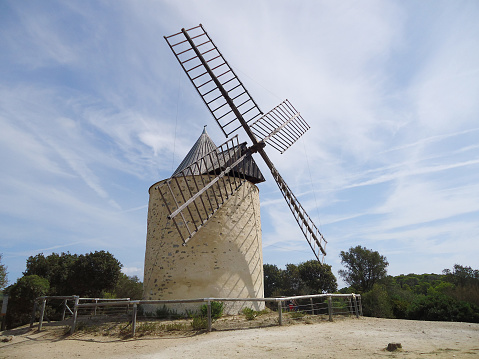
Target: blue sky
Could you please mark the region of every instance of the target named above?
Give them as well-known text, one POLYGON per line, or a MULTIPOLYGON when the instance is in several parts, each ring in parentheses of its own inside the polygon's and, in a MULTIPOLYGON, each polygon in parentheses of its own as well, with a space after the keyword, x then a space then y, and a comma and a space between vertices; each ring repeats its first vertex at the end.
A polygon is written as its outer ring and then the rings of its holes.
MULTIPOLYGON (((237 2, 215 1, 1 1, 0 8, 0 249, 12 283, 22 274, 27 256, 55 252, 86 253, 97 250, 108 250, 123 263, 125 274, 143 276, 148 189, 156 181, 169 177, 207 124, 208 133, 218 145, 225 139, 162 37, 201 23, 265 113, 287 97, 312 127, 300 141, 282 155, 270 148, 266 148, 275 165, 329 242, 325 262, 332 265, 335 275, 341 267, 339 252, 360 244, 388 257, 390 274, 439 272, 457 263, 477 268, 479 255, 479 3, 475 1, 247 1, 237 2)), ((260 186, 264 262, 281 266, 314 258, 267 168, 258 160, 267 181, 260 186)))

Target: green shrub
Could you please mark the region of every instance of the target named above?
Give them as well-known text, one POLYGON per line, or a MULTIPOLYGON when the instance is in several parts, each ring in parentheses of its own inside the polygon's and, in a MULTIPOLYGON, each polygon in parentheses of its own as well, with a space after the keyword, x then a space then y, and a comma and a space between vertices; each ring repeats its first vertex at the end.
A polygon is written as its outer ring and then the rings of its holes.
POLYGON ((253 320, 257 317, 264 314, 267 314, 270 310, 266 308, 260 311, 256 311, 248 307, 244 307, 246 308, 243 308, 242 312, 245 316, 247 320, 253 320))
POLYGON ((257 313, 257 312, 252 309, 248 307, 245 307, 242 311, 242 312, 245 316, 247 320, 254 320, 258 314, 257 313))
POLYGON ((394 296, 391 300, 392 311, 393 313, 393 317, 399 319, 405 319, 407 314, 408 307, 411 303, 407 301, 400 297, 396 296, 394 296))
POLYGON ((452 321, 475 322, 479 322, 479 308, 476 306, 466 302, 458 301, 451 297, 441 294, 434 294, 436 295, 422 296, 418 297, 410 306, 407 315, 408 319, 426 320, 433 321, 452 321))
POLYGON ((35 298, 47 295, 50 285, 47 279, 40 277, 37 275, 27 275, 18 279, 16 283, 7 288, 9 295, 9 305, 6 318, 6 324, 8 329, 28 323, 30 320, 35 298))
MULTIPOLYGON (((224 303, 220 302, 216 302, 215 301, 211 302, 211 318, 215 320, 220 318, 223 314, 224 307, 224 303)), ((201 307, 200 312, 202 317, 207 317, 207 304, 203 304, 201 307)))
POLYGON ((407 319, 407 312, 410 305, 415 299, 418 295, 409 290, 402 289, 398 286, 389 286, 387 289, 392 309, 393 317, 399 319, 407 319))
POLYGON ((367 316, 383 318, 393 318, 393 311, 390 298, 389 297, 385 286, 375 283, 372 290, 363 294, 362 295, 363 314, 367 316))

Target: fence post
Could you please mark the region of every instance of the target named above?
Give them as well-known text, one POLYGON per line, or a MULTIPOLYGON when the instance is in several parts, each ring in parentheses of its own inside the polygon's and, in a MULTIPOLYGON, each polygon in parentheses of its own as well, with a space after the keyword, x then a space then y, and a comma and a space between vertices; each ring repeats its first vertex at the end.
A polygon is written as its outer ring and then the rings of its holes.
POLYGON ((362 300, 362 299, 361 295, 358 295, 359 299, 359 306, 360 312, 360 316, 363 316, 362 300))
POLYGON ((42 306, 39 320, 39 324, 38 331, 41 331, 43 323, 43 319, 46 305, 46 298, 43 298, 42 306))
POLYGON ((136 332, 136 328, 137 310, 137 303, 134 303, 133 305, 132 322, 132 337, 134 337, 136 332))
POLYGON ((3 298, 0 316, 1 320, 1 326, 0 330, 3 331, 6 329, 6 317, 7 311, 9 294, 5 294, 3 298))
POLYGON ((311 310, 311 314, 314 315, 314 309, 313 298, 310 298, 311 310))
MULTIPOLYGON (((97 304, 96 306, 95 304, 94 311, 94 316, 98 315, 97 314, 97 304)), ((100 298, 96 298, 94 299, 96 305, 98 302, 98 299, 100 298)))
POLYGON ((355 294, 352 294, 352 300, 354 301, 354 305, 356 314, 356 317, 359 318, 359 310, 357 300, 355 294))
POLYGON ((212 319, 211 302, 209 299, 207 302, 207 308, 208 326, 208 332, 211 332, 212 330, 212 319))
POLYGON ((278 303, 278 313, 279 315, 278 322, 281 327, 282 323, 282 303, 281 299, 278 303))
POLYGON ((74 310, 72 318, 72 324, 70 334, 73 334, 75 330, 77 320, 78 310, 79 296, 74 296, 74 310))
POLYGON ((63 304, 63 306, 62 319, 60 320, 64 321, 66 312, 67 299, 64 299, 63 304))
POLYGON ((328 296, 328 307, 329 321, 333 322, 332 313, 332 297, 330 296, 328 296))
POLYGON ((32 328, 35 320, 36 312, 38 304, 38 302, 36 298, 34 302, 33 310, 30 322, 30 328, 32 328))

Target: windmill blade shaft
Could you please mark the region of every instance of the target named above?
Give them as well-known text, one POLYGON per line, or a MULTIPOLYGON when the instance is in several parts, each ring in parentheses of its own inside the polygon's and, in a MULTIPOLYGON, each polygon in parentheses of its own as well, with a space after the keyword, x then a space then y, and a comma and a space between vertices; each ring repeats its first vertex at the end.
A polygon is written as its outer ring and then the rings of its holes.
MULTIPOLYGON (((192 47, 197 56, 214 82, 229 106, 234 113, 236 117, 240 122, 244 129, 249 128, 241 113, 239 112, 238 108, 230 97, 228 93, 215 75, 202 55, 198 49, 198 48, 193 42, 186 30, 182 29, 183 33, 192 47)), ((248 130, 246 132, 255 145, 258 142, 252 131, 248 130)), ((211 101, 212 102, 221 96, 218 96, 217 98, 211 101)), ((244 101, 247 102, 248 100, 244 101)))

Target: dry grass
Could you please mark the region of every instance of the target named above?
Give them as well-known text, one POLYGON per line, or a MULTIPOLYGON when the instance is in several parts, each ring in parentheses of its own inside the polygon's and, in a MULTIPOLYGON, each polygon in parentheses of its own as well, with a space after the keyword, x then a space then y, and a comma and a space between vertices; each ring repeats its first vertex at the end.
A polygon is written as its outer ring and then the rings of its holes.
MULTIPOLYGON (((137 322, 136 327, 136 337, 151 336, 168 337, 189 336, 205 331, 205 326, 201 327, 195 326, 193 324, 194 319, 178 319, 174 320, 156 319, 152 319, 144 320, 140 318, 137 322)), ((130 321, 126 317, 118 318, 107 317, 79 318, 74 336, 88 335, 105 337, 120 338, 124 339, 130 337, 132 333, 132 326, 130 321)), ((268 312, 262 311, 252 319, 249 315, 241 314, 230 316, 224 316, 213 322, 213 331, 225 331, 278 326, 278 313, 269 311, 268 312)), ((328 315, 312 315, 295 312, 288 312, 282 314, 282 322, 283 326, 299 324, 313 324, 328 321, 328 315)), ((44 323, 43 330, 49 332, 50 335, 64 336, 68 336, 70 332, 70 321, 60 322, 44 323)), ((337 321, 346 318, 342 316, 335 316, 333 320, 337 321)), ((28 330, 24 327, 23 331, 28 330)))

